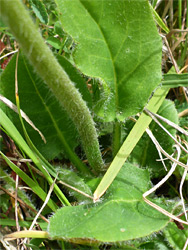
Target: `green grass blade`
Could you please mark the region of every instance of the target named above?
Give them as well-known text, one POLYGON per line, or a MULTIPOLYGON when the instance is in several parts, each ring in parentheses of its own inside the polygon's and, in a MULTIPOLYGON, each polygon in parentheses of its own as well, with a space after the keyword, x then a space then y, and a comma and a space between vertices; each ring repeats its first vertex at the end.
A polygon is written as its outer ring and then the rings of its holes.
MULTIPOLYGON (((0 110, 0 123, 5 130, 6 130, 8 134, 16 143, 30 158, 39 169, 44 175, 49 184, 51 185, 53 182, 52 178, 51 178, 47 172, 48 170, 51 174, 53 172, 53 175, 54 177, 58 174, 52 171, 52 166, 50 169, 44 162, 44 160, 41 160, 39 156, 36 156, 34 152, 32 151, 28 145, 24 140, 14 125, 11 121, 2 110, 1 108, 0 110), (46 168, 47 170, 47 171, 45 170, 46 168)), ((61 202, 65 205, 70 205, 70 204, 62 192, 56 184, 54 186, 54 191, 58 197, 61 202)))
MULTIPOLYGON (((29 186, 32 190, 35 193, 44 201, 46 198, 46 194, 40 187, 37 183, 36 183, 26 174, 18 167, 13 163, 1 152, 0 153, 3 158, 12 170, 29 186)), ((54 211, 56 211, 58 207, 50 198, 47 205, 54 211)))
POLYGON ((167 33, 169 33, 169 29, 168 28, 158 14, 150 4, 150 6, 152 11, 155 19, 157 23, 161 28, 162 29, 167 33))
MULTIPOLYGON (((98 200, 104 193, 113 181, 117 175, 124 163, 128 157, 147 128, 152 120, 152 119, 143 112, 140 117, 131 131, 114 159, 111 164, 94 193, 94 200, 98 200)), ((151 99, 148 104, 147 109, 151 110, 154 113, 156 113, 164 100, 168 91, 168 89, 158 88, 151 99)))
POLYGON ((165 87, 172 88, 176 88, 182 86, 188 86, 188 74, 186 73, 182 74, 166 74, 163 76, 164 78, 162 82, 162 86, 165 87))

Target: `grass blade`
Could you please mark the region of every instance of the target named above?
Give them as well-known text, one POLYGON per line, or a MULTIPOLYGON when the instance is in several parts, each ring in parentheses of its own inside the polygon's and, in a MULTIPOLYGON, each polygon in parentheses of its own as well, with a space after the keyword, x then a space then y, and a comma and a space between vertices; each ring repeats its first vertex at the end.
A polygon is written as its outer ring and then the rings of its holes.
MULTIPOLYGON (((7 132, 8 134, 16 143, 30 158, 38 168, 44 175, 49 184, 51 185, 53 182, 52 178, 51 178, 47 172, 49 169, 50 174, 52 174, 52 166, 50 169, 49 166, 46 164, 45 164, 44 160, 39 157, 41 156, 36 156, 34 152, 32 151, 28 145, 24 140, 14 125, 2 110, 0 108, 0 123, 4 128, 7 132), (47 170, 47 171, 45 170, 46 168, 47 170)), ((70 204, 62 192, 56 184, 55 183, 54 190, 54 191, 58 197, 61 202, 66 205, 70 205, 70 204)), ((58 174, 54 172, 53 175, 55 176, 58 174)))
MULTIPOLYGON (((143 113, 142 114, 136 123, 126 139, 110 166, 94 193, 94 201, 97 201, 104 193, 116 177, 122 166, 128 157, 147 128, 152 120, 150 117, 143 113)), ((156 91, 148 104, 147 108, 153 112, 154 113, 156 113, 161 105, 166 96, 167 92, 168 94, 168 89, 159 88, 156 91)))
MULTIPOLYGON (((16 174, 20 176, 20 177, 33 191, 35 193, 44 201, 46 198, 46 193, 41 189, 39 185, 35 182, 26 174, 18 167, 13 163, 1 152, 0 153, 3 158, 9 166, 16 174)), ((56 211, 58 207, 50 198, 47 205, 54 211, 56 211)))

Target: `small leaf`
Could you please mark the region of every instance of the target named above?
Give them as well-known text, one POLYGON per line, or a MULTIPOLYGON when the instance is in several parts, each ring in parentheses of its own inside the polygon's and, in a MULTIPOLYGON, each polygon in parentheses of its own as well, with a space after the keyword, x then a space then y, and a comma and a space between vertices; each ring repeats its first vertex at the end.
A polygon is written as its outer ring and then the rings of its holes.
POLYGON ((57 34, 62 38, 64 38, 66 35, 62 28, 61 24, 58 20, 55 24, 54 29, 56 34, 57 34))
POLYGON ((43 0, 29 0, 30 4, 31 4, 31 8, 32 8, 35 14, 39 19, 42 23, 47 24, 48 22, 48 16, 45 6, 42 1, 43 0))
POLYGON ((61 43, 59 39, 55 37, 48 37, 46 40, 48 44, 49 44, 56 49, 60 49, 61 47, 61 43))
POLYGON ((165 227, 169 220, 168 218, 146 204, 143 200, 142 193, 146 191, 150 183, 149 180, 149 174, 147 170, 143 170, 138 168, 133 165, 126 163, 123 167, 117 177, 107 191, 104 200, 96 204, 84 205, 73 207, 64 207, 60 209, 54 214, 50 220, 49 233, 51 239, 62 239, 78 243, 101 242, 113 242, 124 241, 146 236, 152 233, 160 230, 165 227))

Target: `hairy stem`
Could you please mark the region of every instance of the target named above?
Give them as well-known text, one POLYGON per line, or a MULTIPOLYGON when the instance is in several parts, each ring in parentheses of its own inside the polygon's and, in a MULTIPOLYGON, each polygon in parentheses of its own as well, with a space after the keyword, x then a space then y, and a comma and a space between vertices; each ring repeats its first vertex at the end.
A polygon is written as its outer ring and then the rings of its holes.
POLYGON ((103 164, 96 131, 93 120, 89 111, 79 92, 71 81, 66 73, 59 64, 50 50, 45 43, 22 3, 18 0, 10 1, 12 0, 1 0, 1 6, 0 10, 3 21, 7 24, 35 69, 52 91, 64 108, 66 110, 76 126, 81 138, 82 142, 88 161, 95 171, 99 171, 103 165, 103 164))

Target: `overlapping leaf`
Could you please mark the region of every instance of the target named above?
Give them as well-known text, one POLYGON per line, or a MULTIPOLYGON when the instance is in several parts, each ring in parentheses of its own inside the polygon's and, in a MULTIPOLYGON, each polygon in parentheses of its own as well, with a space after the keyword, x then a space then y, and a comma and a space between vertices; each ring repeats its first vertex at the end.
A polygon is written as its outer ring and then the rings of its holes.
POLYGON ((160 230, 168 223, 169 219, 145 203, 142 198, 142 194, 146 191, 150 184, 148 171, 140 169, 133 165, 126 163, 123 167, 118 175, 108 190, 103 201, 96 204, 83 205, 72 207, 64 207, 58 210, 50 220, 49 230, 49 234, 52 239, 64 239, 70 241, 79 243, 100 242, 111 242, 124 241, 141 237, 146 236, 156 231, 160 230))
MULTIPOLYGON (((48 159, 52 159, 61 152, 67 153, 70 149, 72 151, 77 144, 78 135, 74 126, 67 114, 60 105, 55 97, 37 74, 33 70, 31 66, 23 55, 20 55, 18 62, 18 79, 19 95, 21 104, 21 108, 29 117, 36 126, 44 135, 47 141, 46 144, 43 142, 37 132, 32 129, 29 125, 26 127, 30 137, 35 145, 44 156, 48 159)), ((15 104, 15 56, 5 70, 1 78, 1 93, 15 104)), ((83 97, 87 102, 90 107, 91 103, 91 99, 85 82, 75 68, 63 57, 58 57, 60 63, 70 75, 71 80, 75 83, 75 85, 81 92, 83 97)), ((11 110, 0 103, 6 110, 6 112, 19 130, 22 131, 18 115, 11 110)))
POLYGON ((116 116, 121 120, 142 110, 148 99, 153 89, 159 84, 161 77, 161 42, 150 10, 148 1, 144 0, 136 1, 130 1, 124 0, 120 1, 108 0, 103 1, 81 0, 56 0, 58 6, 60 11, 60 20, 65 31, 72 36, 76 44, 74 55, 75 63, 84 74, 101 79, 103 86, 104 92, 95 107, 95 111, 107 121, 113 120, 116 116))

